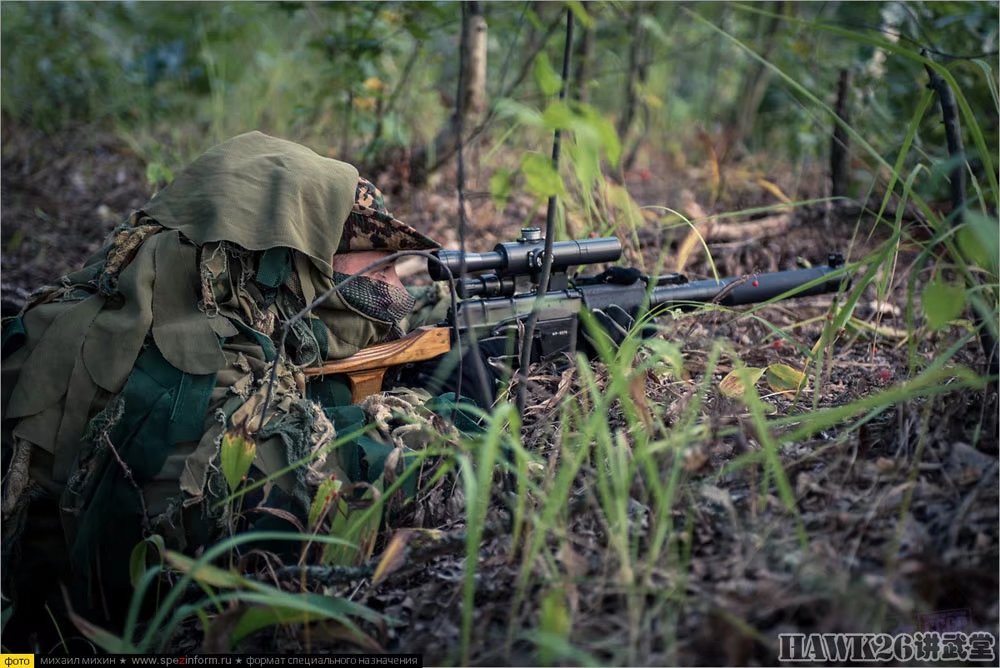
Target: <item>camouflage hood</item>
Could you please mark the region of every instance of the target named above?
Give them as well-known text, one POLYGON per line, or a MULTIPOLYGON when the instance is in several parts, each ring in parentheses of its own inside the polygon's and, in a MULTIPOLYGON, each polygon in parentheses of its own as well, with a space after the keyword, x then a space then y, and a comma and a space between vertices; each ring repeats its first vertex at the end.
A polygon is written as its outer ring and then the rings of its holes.
POLYGON ((394 217, 387 209, 381 191, 367 179, 359 178, 354 203, 349 217, 346 222, 337 252, 349 252, 375 250, 397 251, 402 250, 426 250, 440 248, 440 244, 421 234, 412 227, 394 217))
POLYGON ((141 210, 164 227, 181 231, 187 238, 200 245, 215 241, 229 241, 251 251, 261 251, 277 247, 286 247, 305 253, 325 273, 331 272, 330 259, 338 249, 344 230, 344 224, 354 207, 359 180, 357 169, 346 163, 321 156, 305 146, 254 131, 237 136, 210 149, 185 168, 172 183, 151 199, 141 210))

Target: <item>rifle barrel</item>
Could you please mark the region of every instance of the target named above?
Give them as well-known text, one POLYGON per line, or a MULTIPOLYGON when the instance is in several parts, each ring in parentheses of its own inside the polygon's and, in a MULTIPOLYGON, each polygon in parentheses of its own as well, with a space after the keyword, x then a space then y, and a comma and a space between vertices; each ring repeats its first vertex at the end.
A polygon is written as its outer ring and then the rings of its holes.
MULTIPOLYGON (((828 276, 839 269, 843 260, 819 267, 719 279, 708 279, 654 288, 650 298, 650 307, 687 303, 698 304, 716 301, 723 306, 736 306, 764 302, 789 292, 804 285, 828 276)), ((806 289, 795 292, 793 296, 800 297, 836 292, 845 278, 839 274, 821 281, 806 289)))

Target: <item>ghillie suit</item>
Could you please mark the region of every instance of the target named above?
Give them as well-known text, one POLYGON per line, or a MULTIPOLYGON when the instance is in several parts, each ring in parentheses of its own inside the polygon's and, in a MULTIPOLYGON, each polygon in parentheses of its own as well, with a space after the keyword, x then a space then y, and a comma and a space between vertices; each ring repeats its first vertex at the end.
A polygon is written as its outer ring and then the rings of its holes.
POLYGON ((375 482, 395 444, 364 436, 332 451, 333 435, 354 432, 367 418, 361 407, 350 406, 349 391, 333 379, 307 385, 301 368, 345 356, 399 333, 396 312, 408 311, 413 298, 371 289, 359 278, 353 291, 336 292, 290 330, 283 356, 276 350, 285 320, 333 286, 332 256, 338 252, 434 248, 438 245, 387 214, 379 191, 348 164, 320 156, 303 146, 254 132, 231 139, 206 152, 113 233, 111 241, 80 270, 38 293, 18 318, 5 323, 3 335, 3 588, 5 595, 37 591, 39 581, 84 583, 86 591, 74 591, 77 602, 127 586, 129 551, 143 537, 158 532, 171 548, 192 552, 234 529, 224 500, 229 493, 218 463, 223 432, 243 425, 255 432, 256 452, 250 478, 272 480, 244 504, 243 528, 295 528, 281 516, 305 517, 316 487, 333 476, 342 481, 375 482), (279 365, 267 415, 261 415, 272 365, 279 365))

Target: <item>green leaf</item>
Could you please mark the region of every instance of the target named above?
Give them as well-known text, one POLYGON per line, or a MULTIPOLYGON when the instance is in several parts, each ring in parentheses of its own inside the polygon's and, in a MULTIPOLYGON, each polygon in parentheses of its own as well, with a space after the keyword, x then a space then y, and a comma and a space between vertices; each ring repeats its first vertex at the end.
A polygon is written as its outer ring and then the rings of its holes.
POLYGON ((129 572, 131 585, 135 588, 138 584, 140 579, 147 570, 147 556, 148 548, 151 544, 156 549, 162 564, 164 554, 166 550, 165 544, 163 539, 159 534, 155 534, 147 538, 136 544, 131 553, 129 563, 129 572))
POLYGON ((16 229, 8 241, 5 247, 6 252, 10 254, 15 253, 21 246, 25 238, 24 230, 20 229, 16 229))
POLYGON ((966 210, 965 215, 965 223, 958 232, 958 244, 961 251, 967 260, 995 274, 997 273, 997 260, 1000 255, 1000 222, 994 217, 987 216, 975 210, 966 210))
POLYGON ((584 28, 591 28, 594 24, 593 18, 588 13, 581 2, 578 0, 569 0, 567 3, 568 8, 570 9, 576 18, 584 28))
POLYGON ((766 380, 768 385, 773 392, 784 393, 793 393, 798 391, 805 382, 806 378, 803 372, 793 367, 784 364, 776 363, 768 366, 766 372, 766 380))
POLYGON ((171 183, 174 177, 172 170, 164 164, 159 162, 154 161, 147 164, 146 175, 148 184, 152 186, 157 186, 161 184, 167 185, 171 183))
POLYGON ((12 604, 8 604, 3 607, 0 613, 0 634, 6 626, 10 619, 13 613, 13 609, 14 609, 12 604))
POLYGON ((184 573, 191 573, 192 578, 198 583, 221 588, 240 588, 248 585, 249 581, 244 578, 236 572, 226 570, 207 564, 202 564, 194 571, 195 560, 183 554, 169 550, 164 553, 165 561, 172 567, 184 573))
POLYGON ((502 168, 498 168, 490 178, 489 185, 491 196, 497 211, 502 210, 513 189, 513 173, 509 170, 502 168))
POLYGON ((70 609, 68 615, 71 621, 86 638, 108 653, 115 654, 136 653, 135 649, 122 638, 103 628, 92 623, 80 616, 70 609))
POLYGON ((590 192, 598 179, 601 175, 599 155, 597 148, 588 144, 575 143, 567 145, 566 149, 570 158, 569 163, 581 186, 581 191, 590 192))
POLYGON ((498 116, 505 118, 513 118, 519 123, 531 127, 544 127, 543 116, 538 110, 516 101, 508 98, 502 98, 497 102, 496 107, 498 116))
POLYGON ((254 459, 256 450, 254 441, 241 430, 229 430, 224 434, 220 449, 220 462, 223 475, 231 491, 235 491, 248 473, 254 459))
POLYGON ((742 398, 748 386, 752 386, 757 382, 764 373, 764 369, 760 368, 747 367, 732 370, 719 382, 719 388, 722 394, 729 398, 742 398))
POLYGON ((937 277, 925 286, 922 296, 922 305, 928 326, 935 330, 941 329, 960 314, 965 307, 966 293, 964 285, 957 283, 946 283, 939 277, 937 277))
POLYGON ((330 620, 340 622, 374 644, 351 620, 350 616, 359 617, 373 623, 384 623, 384 617, 366 607, 342 598, 315 594, 292 594, 270 587, 259 587, 257 592, 240 592, 239 600, 259 604, 247 609, 233 630, 231 641, 233 645, 254 632, 266 627, 281 624, 303 623, 330 620))
POLYGON ((658 41, 667 46, 671 46, 672 43, 665 31, 656 19, 646 13, 639 17, 639 24, 650 34, 655 37, 658 41))
POLYGON ((328 512, 330 507, 335 504, 343 483, 339 480, 335 479, 329 479, 322 482, 318 487, 309 510, 307 527, 310 531, 314 531, 321 520, 328 512))
POLYGON ((596 135, 612 166, 617 166, 621 156, 621 145, 616 129, 612 123, 593 108, 588 105, 581 105, 581 115, 589 127, 596 135))
POLYGON ((534 68, 534 74, 535 80, 542 94, 548 96, 558 94, 562 85, 561 78, 552 66, 546 54, 541 52, 535 59, 534 68))
POLYGON ((555 195, 561 195, 565 192, 562 179, 553 166, 549 158, 538 153, 526 153, 522 159, 521 164, 521 169, 525 179, 526 188, 535 195, 545 198, 555 195))
POLYGON ((255 632, 267 627, 284 624, 303 623, 311 621, 317 621, 317 616, 312 610, 304 610, 281 606, 258 605, 248 608, 242 615, 232 631, 231 638, 231 646, 235 646, 239 641, 255 632))
POLYGON ((576 115, 565 102, 557 100, 550 103, 545 109, 542 116, 546 128, 550 130, 563 129, 571 128, 578 119, 576 115))
MULTIPOLYGON (((549 590, 542 599, 540 617, 540 631, 555 638, 564 640, 568 637, 571 627, 571 618, 564 590, 555 588, 549 590)), ((541 645, 539 649, 539 657, 543 665, 553 665, 555 657, 548 645, 541 645)))
POLYGON ((322 560, 323 564, 348 565, 358 565, 369 559, 374 551, 375 541, 382 516, 381 505, 377 503, 381 495, 381 488, 384 483, 381 477, 372 485, 357 482, 354 486, 364 488, 365 492, 361 499, 348 504, 344 496, 356 499, 350 491, 346 491, 338 499, 332 516, 330 534, 343 539, 350 544, 344 545, 326 545, 322 560), (377 509, 371 509, 377 505, 377 509))

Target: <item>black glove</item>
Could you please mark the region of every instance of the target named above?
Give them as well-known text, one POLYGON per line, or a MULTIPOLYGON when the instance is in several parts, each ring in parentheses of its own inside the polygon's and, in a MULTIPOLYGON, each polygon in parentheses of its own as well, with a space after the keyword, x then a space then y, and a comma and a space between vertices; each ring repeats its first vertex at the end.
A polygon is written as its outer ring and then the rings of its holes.
MULTIPOLYGON (((615 348, 620 347, 630 331, 635 325, 635 317, 620 306, 612 304, 603 309, 595 309, 590 312, 601 327, 603 332, 607 334, 615 348)), ((656 334, 657 330, 655 318, 647 318, 638 333, 642 339, 647 339, 656 334)), ((589 348, 588 353, 592 356, 596 355, 598 349, 588 328, 582 324, 580 333, 589 348)))

